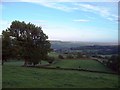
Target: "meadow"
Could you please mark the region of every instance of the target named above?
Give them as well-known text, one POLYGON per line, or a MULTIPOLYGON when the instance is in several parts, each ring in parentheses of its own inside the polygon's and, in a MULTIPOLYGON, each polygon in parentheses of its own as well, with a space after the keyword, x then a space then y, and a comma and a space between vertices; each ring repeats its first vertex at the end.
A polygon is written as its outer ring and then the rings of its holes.
MULTIPOLYGON (((20 66, 23 65, 23 62, 19 61, 10 61, 5 63, 2 68, 3 72, 2 81, 3 79, 2 84, 3 88, 113 88, 118 87, 118 75, 111 74, 97 73, 89 72, 79 71, 63 70, 59 70, 53 69, 55 70, 49 69, 36 68, 24 67, 20 66)), ((71 59, 67 64, 67 60, 64 61, 60 62, 53 65, 53 66, 70 67, 77 68, 78 67, 77 64, 79 65, 79 63, 81 67, 94 69, 96 67, 97 70, 107 70, 106 68, 101 65, 99 65, 100 63, 91 62, 87 61, 85 65, 85 61, 81 60, 80 62, 77 61, 76 65, 73 60, 72 62, 71 59), (70 63, 74 63, 73 65, 70 63), (74 64, 74 67, 73 66, 74 64)), ((45 64, 45 62, 42 63, 45 64)))
POLYGON ((90 70, 99 71, 112 72, 114 71, 112 71, 108 68, 106 67, 102 64, 97 61, 89 59, 83 60, 85 59, 76 59, 78 60, 72 59, 67 59, 65 60, 60 60, 56 63, 52 65, 51 66, 51 67, 55 67, 68 68, 72 68, 76 69, 80 68, 90 70))

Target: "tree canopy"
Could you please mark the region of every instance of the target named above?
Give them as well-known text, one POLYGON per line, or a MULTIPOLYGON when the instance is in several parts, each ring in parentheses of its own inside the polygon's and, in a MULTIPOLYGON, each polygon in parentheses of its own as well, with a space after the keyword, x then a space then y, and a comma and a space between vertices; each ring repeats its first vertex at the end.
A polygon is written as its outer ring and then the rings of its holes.
POLYGON ((107 66, 113 70, 118 72, 120 75, 120 64, 119 59, 120 61, 120 56, 118 55, 113 55, 109 58, 111 59, 108 59, 107 66))
POLYGON ((18 58, 18 57, 25 60, 25 61, 24 65, 31 64, 35 65, 39 63, 41 60, 46 59, 47 55, 47 54, 51 49, 50 50, 51 45, 49 41, 47 40, 48 38, 48 36, 43 32, 42 27, 39 27, 31 23, 26 23, 23 21, 24 22, 17 21, 13 21, 10 27, 11 28, 9 28, 2 32, 2 38, 3 48, 2 46, 3 51, 3 55, 1 56, 9 58, 11 57, 9 57, 10 53, 14 55, 11 56, 14 57, 18 58), (13 52, 10 52, 11 51, 13 52))

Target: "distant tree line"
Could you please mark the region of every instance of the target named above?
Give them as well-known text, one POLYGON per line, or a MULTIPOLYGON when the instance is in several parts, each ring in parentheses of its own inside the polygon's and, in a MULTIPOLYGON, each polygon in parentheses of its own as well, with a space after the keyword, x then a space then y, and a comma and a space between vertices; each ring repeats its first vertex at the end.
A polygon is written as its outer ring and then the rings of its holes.
MULTIPOLYGON (((48 53, 49 52, 51 51, 51 45, 49 41, 47 40, 48 38, 48 36, 43 32, 42 27, 39 27, 31 23, 26 23, 23 21, 24 22, 17 21, 13 21, 10 27, 5 30, 3 30, 2 35, 2 62, 7 61, 7 60, 12 58, 13 60, 13 58, 18 59, 22 59, 24 60, 24 64, 25 66, 28 65, 34 65, 38 64, 41 60, 48 60, 51 64, 52 60, 49 60, 48 53)), ((50 59, 52 59, 51 57, 50 59)))
POLYGON ((108 57, 109 56, 102 57, 104 56, 95 55, 91 57, 93 57, 99 59, 101 59, 102 63, 105 65, 109 68, 116 72, 120 73, 120 58, 119 54, 115 54, 117 55, 112 55, 108 57))
POLYGON ((119 54, 114 55, 107 57, 106 55, 105 57, 97 55, 91 56, 85 54, 80 52, 73 52, 71 53, 66 53, 58 55, 58 58, 61 59, 74 59, 87 58, 93 57, 97 59, 100 59, 101 60, 101 64, 102 63, 108 67, 109 68, 116 72, 120 73, 120 58, 119 54))
POLYGON ((96 45, 92 46, 86 46, 76 47, 70 48, 69 52, 71 49, 71 51, 80 50, 83 52, 87 53, 88 54, 92 54, 90 55, 94 54, 92 55, 99 54, 105 55, 112 54, 118 54, 116 53, 120 52, 120 50, 118 48, 119 46, 118 45, 112 46, 103 46, 96 45))
POLYGON ((65 53, 58 55, 58 58, 61 59, 75 59, 86 58, 90 58, 90 56, 85 54, 86 53, 76 52, 72 52, 68 53, 65 53))

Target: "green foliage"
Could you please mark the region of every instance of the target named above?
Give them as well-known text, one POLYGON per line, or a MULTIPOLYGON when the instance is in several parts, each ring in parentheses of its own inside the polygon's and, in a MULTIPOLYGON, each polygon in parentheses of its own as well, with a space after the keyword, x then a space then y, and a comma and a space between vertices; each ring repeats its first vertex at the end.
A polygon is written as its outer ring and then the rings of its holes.
POLYGON ((9 53, 11 50, 11 44, 9 34, 11 33, 7 32, 7 31, 8 30, 2 32, 3 35, 2 38, 2 58, 3 62, 7 60, 9 57, 10 59, 10 53, 9 53))
POLYGON ((63 59, 65 58, 61 55, 59 55, 58 57, 59 59, 63 59))
MULTIPOLYGON (((38 64, 40 61, 41 60, 46 58, 47 54, 51 49, 50 50, 51 45, 49 41, 48 40, 47 41, 48 37, 45 33, 44 35, 42 28, 34 25, 35 24, 30 23, 26 24, 23 20, 23 22, 17 21, 13 21, 10 27, 11 28, 9 28, 5 31, 3 31, 3 37, 10 38, 8 39, 3 40, 4 42, 2 43, 6 45, 5 40, 7 40, 8 46, 9 44, 13 46, 14 54, 12 54, 20 57, 20 58, 25 60, 25 65, 33 63, 31 64, 35 65, 38 64), (12 39, 10 39, 11 36, 12 39), (10 42, 11 42, 13 43, 8 43, 10 42), (8 34, 10 35, 5 35, 8 34)), ((11 53, 7 51, 10 49, 5 49, 8 54, 11 53)))
POLYGON ((73 55, 69 54, 65 57, 68 59, 73 59, 75 57, 73 55))
POLYGON ((113 54, 109 60, 108 58, 107 66, 113 70, 119 72, 120 74, 120 64, 119 59, 120 61, 120 56, 118 55, 119 56, 114 55, 113 54))
POLYGON ((77 58, 83 58, 83 55, 82 54, 78 52, 77 55, 76 59, 77 58))
POLYGON ((48 57, 44 60, 48 60, 46 61, 51 64, 52 63, 54 62, 55 58, 51 56, 46 56, 48 57))
POLYGON ((6 61, 11 58, 16 58, 16 57, 18 53, 18 47, 14 45, 14 41, 13 41, 11 37, 10 39, 10 32, 7 30, 6 30, 2 32, 2 64, 6 61))

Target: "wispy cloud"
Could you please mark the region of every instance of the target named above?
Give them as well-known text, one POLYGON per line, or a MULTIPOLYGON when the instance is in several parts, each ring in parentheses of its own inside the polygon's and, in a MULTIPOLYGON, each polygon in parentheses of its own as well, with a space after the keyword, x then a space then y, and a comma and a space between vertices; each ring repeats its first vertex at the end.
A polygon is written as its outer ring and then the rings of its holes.
MULTIPOLYGON (((49 8, 57 9, 62 11, 69 12, 77 10, 80 10, 93 13, 97 14, 111 21, 116 21, 118 19, 117 15, 116 15, 111 12, 110 13, 110 8, 108 7, 95 5, 82 3, 78 3, 74 2, 74 5, 72 2, 71 5, 67 5, 64 3, 59 3, 61 2, 65 2, 62 0, 50 0, 49 2, 45 0, 19 0, 24 2, 27 1, 25 2, 30 2, 38 4, 49 8), (51 2, 52 1, 54 2, 51 2)), ((66 3, 68 1, 69 3, 70 0, 66 0, 66 3)))
MULTIPOLYGON (((71 2, 74 0, 48 0, 50 1, 46 0, 18 0, 20 2, 26 2, 38 4, 43 6, 46 7, 59 10, 67 12, 76 11, 74 10, 79 10, 83 11, 97 14, 103 17, 108 20, 113 21, 117 21, 118 19, 117 15, 116 15, 111 12, 110 13, 110 8, 108 7, 89 4, 83 3, 78 3, 80 1, 81 0, 76 0, 74 1, 74 5, 72 2, 71 5, 69 5, 65 4, 67 2, 71 2), (78 1, 77 4, 76 1, 77 1, 78 1), (66 2, 64 3, 62 2, 66 2)), ((93 0, 87 0, 88 2, 91 1, 93 2, 93 0)), ((6 1, 11 1, 9 0, 3 0, 6 1)), ((112 1, 114 0, 110 0, 108 1, 112 1)), ((113 1, 117 1, 119 0, 115 0, 113 1)), ((15 1, 16 1, 16 0, 12 0, 15 1)), ((107 0, 102 0, 105 1, 107 0)))
POLYGON ((89 12, 97 14, 111 21, 113 21, 117 20, 117 15, 111 13, 113 12, 110 12, 110 9, 102 6, 98 6, 89 4, 77 3, 74 4, 79 7, 80 10, 87 12, 89 12))
POLYGON ((91 20, 81 19, 77 19, 72 21, 76 22, 89 22, 91 20))
POLYGON ((70 11, 74 9, 74 8, 66 6, 66 5, 61 4, 54 2, 40 2, 39 4, 47 7, 56 9, 69 12, 70 11))

